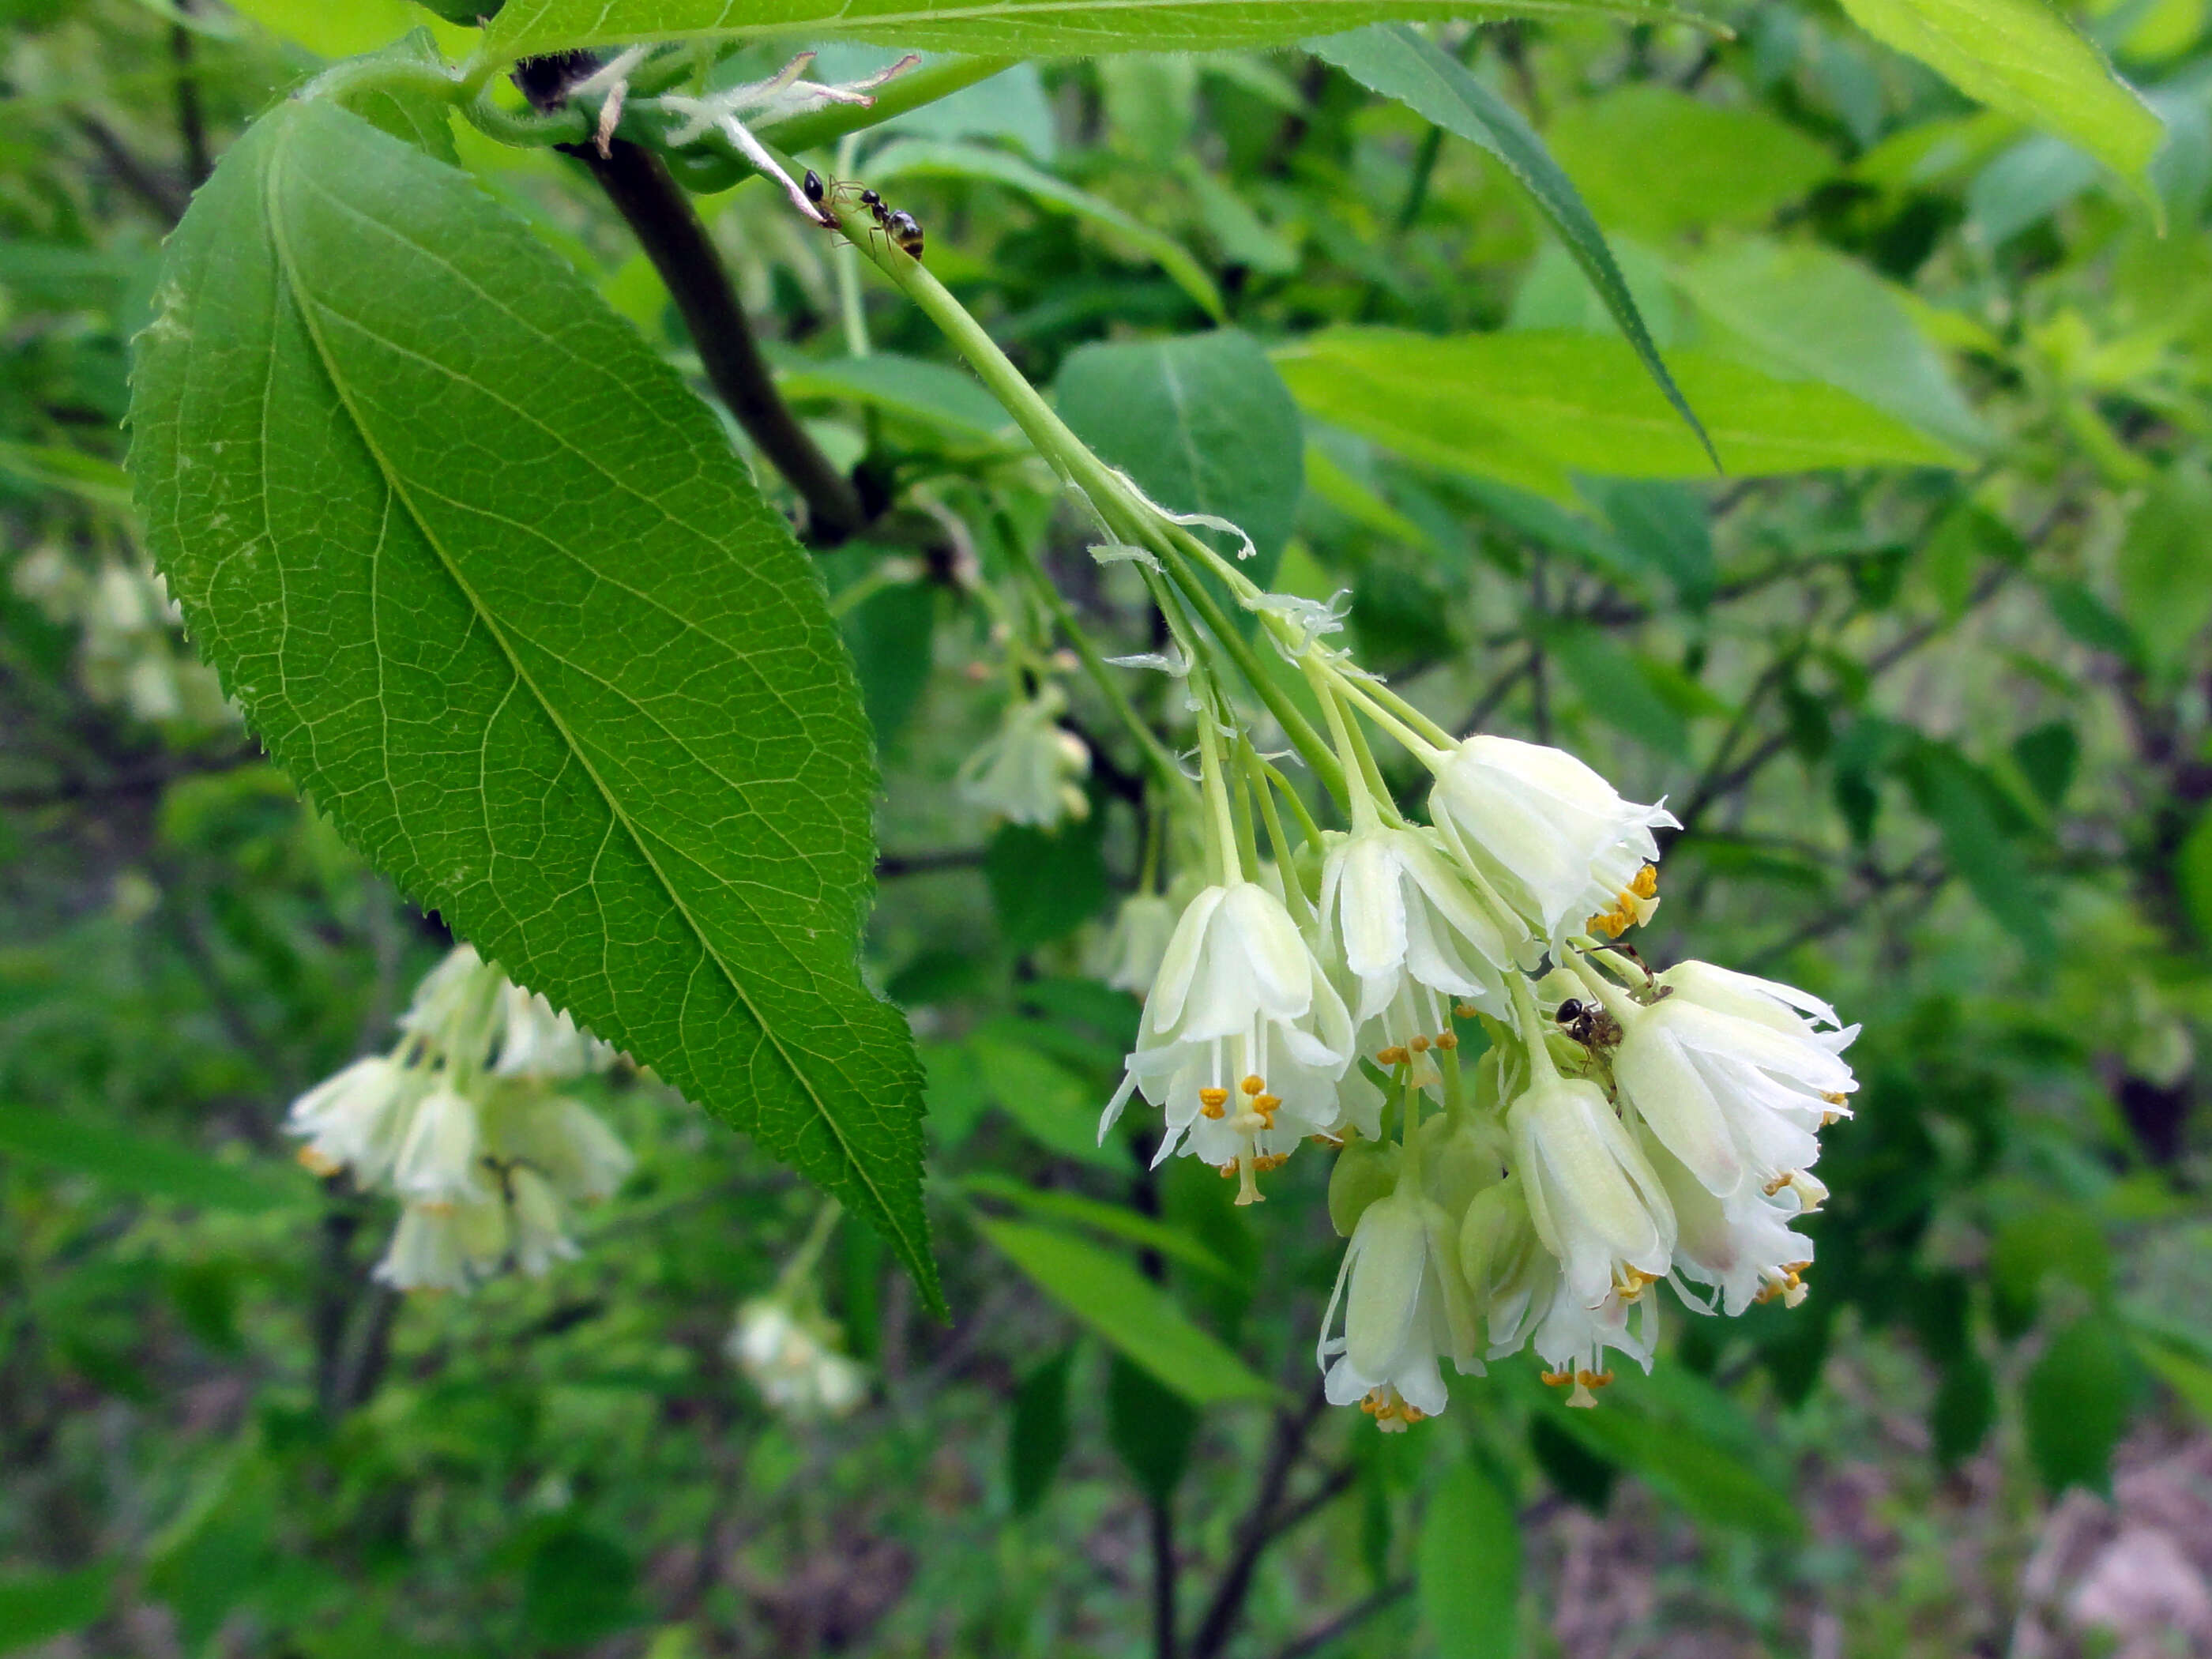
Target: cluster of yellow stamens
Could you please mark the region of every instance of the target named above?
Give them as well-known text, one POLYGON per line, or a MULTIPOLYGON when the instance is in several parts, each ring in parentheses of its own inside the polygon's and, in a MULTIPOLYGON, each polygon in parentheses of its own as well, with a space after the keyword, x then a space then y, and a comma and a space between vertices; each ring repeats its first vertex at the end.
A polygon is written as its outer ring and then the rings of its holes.
POLYGON ((1629 886, 1618 894, 1613 908, 1589 919, 1588 930, 1609 939, 1617 938, 1629 928, 1648 920, 1656 905, 1657 872, 1656 865, 1647 864, 1641 867, 1629 886))
MULTIPOLYGON (((1847 1105, 1848 1097, 1841 1093, 1826 1093, 1821 1097, 1830 1106, 1840 1109, 1847 1105)), ((1841 1111, 1832 1111, 1823 1113, 1821 1127, 1826 1128, 1840 1121, 1841 1111)))
POLYGON ((1635 1303, 1650 1285, 1658 1282, 1659 1275, 1650 1273, 1632 1266, 1623 1265, 1613 1287, 1622 1303, 1635 1303))
MULTIPOLYGON (((1252 1167, 1255 1174, 1271 1173, 1288 1162, 1289 1153, 1255 1153, 1252 1158, 1252 1167)), ((1219 1175, 1225 1179, 1237 1179, 1243 1168, 1241 1160, 1233 1159, 1217 1166, 1219 1175)))
POLYGON ((1394 1389, 1386 1386, 1371 1389, 1361 1401, 1361 1410, 1374 1419, 1378 1426, 1387 1431, 1401 1429, 1408 1425, 1424 1420, 1428 1414, 1403 1400, 1394 1389))
POLYGON ((1777 1275, 1771 1276, 1753 1297, 1756 1302, 1765 1304, 1778 1297, 1784 1301, 1785 1306, 1794 1308, 1802 1302, 1808 1292, 1800 1276, 1813 1265, 1809 1261, 1784 1265, 1777 1275))

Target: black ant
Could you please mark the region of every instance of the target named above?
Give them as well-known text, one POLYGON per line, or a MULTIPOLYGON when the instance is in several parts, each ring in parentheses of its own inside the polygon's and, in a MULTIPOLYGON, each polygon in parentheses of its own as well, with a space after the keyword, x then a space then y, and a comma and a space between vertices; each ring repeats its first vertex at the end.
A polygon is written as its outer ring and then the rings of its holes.
MULTIPOLYGON (((857 190, 857 199, 889 239, 903 252, 919 262, 923 255, 924 233, 917 220, 909 211, 888 210, 877 190, 863 187, 857 190)), ((804 175, 801 187, 808 201, 815 205, 824 224, 836 228, 836 222, 823 205, 827 199, 834 199, 855 189, 852 185, 834 182, 826 186, 817 174, 810 169, 804 175)))
POLYGON ((1554 1013, 1557 1022, 1572 1040, 1595 1054, 1618 1046, 1623 1038, 1623 1030, 1617 1019, 1598 1002, 1571 998, 1562 1001, 1554 1013))

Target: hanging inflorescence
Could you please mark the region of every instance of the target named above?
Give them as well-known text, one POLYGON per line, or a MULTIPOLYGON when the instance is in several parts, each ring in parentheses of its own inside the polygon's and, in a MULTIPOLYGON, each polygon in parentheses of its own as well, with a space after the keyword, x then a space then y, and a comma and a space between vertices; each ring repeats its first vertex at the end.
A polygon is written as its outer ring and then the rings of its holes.
POLYGON ((349 1170, 361 1189, 392 1194, 404 1204, 400 1222, 374 1276, 398 1290, 463 1291, 508 1266, 534 1276, 578 1252, 566 1229, 568 1207, 611 1195, 632 1167, 632 1155, 591 1109, 561 1092, 561 1085, 611 1066, 618 1057, 540 997, 523 990, 463 944, 423 979, 400 1024, 403 1036, 389 1052, 359 1060, 295 1101, 286 1127, 304 1140, 300 1161, 325 1177, 349 1170))
MULTIPOLYGON (((1328 1395, 1396 1430, 1444 1407, 1443 1358, 1465 1375, 1531 1346, 1576 1406, 1612 1379, 1607 1352, 1650 1365, 1662 1280, 1697 1311, 1736 1315, 1755 1300, 1801 1301, 1814 1247, 1796 1224, 1826 1197, 1812 1171, 1820 1128, 1846 1113, 1856 1083, 1841 1054, 1856 1035, 1825 1002, 1792 988, 1692 960, 1655 972, 1622 939, 1657 907, 1658 831, 1679 826, 1662 805, 1637 805, 1563 750, 1487 734, 1456 740, 1330 643, 1342 610, 1264 592, 1131 489, 1101 516, 1123 518, 1157 553, 1146 577, 1174 629, 1197 737, 1197 788, 1168 793, 1200 852, 1203 884, 1163 891, 1152 834, 1144 876, 1097 961, 1111 981, 1144 995, 1138 1040, 1100 1126, 1101 1140, 1136 1096, 1164 1112, 1158 1155, 1202 1158, 1238 1183, 1237 1202, 1259 1201, 1261 1179, 1308 1141, 1335 1151, 1328 1209, 1348 1244, 1317 1349, 1328 1395), (1231 665, 1264 690, 1215 617, 1194 627, 1194 567, 1222 579, 1310 688, 1328 728, 1299 744, 1342 806, 1347 830, 1319 830, 1221 687, 1231 665), (1408 818, 1381 782, 1377 737, 1407 750, 1431 775, 1425 813, 1408 818)), ((1296 742, 1301 718, 1276 708, 1296 742)))

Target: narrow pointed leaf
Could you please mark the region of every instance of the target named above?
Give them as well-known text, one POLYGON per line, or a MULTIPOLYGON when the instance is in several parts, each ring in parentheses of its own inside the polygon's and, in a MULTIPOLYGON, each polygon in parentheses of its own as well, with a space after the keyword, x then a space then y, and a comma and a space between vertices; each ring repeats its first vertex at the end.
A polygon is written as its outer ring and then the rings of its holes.
POLYGON ((1722 463, 1709 435, 1666 367, 1600 227, 1567 175, 1520 114, 1431 40, 1407 24, 1392 22, 1308 42, 1306 48, 1381 94, 1395 99, 1437 125, 1477 145, 1501 163, 1522 185, 1585 276, 1662 392, 1701 442, 1717 470, 1722 463))
POLYGON ((890 1239, 933 1302, 938 1298, 921 1196, 920 1070, 901 1017, 860 983, 854 939, 871 885, 873 768, 853 672, 830 623, 818 577, 731 452, 714 417, 572 270, 461 174, 335 107, 293 103, 270 113, 228 155, 168 246, 155 320, 139 343, 131 467, 152 545, 196 639, 270 750, 355 846, 506 969, 860 1212, 890 1239))

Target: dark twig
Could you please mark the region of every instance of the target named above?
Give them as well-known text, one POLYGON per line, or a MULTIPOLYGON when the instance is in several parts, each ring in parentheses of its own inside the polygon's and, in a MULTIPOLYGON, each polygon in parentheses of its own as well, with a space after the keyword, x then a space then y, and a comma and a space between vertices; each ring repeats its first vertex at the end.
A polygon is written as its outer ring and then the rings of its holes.
POLYGON ((977 848, 903 854, 883 854, 877 861, 876 872, 878 880, 981 866, 987 856, 987 848, 977 848))
POLYGON ((753 441, 805 502, 809 540, 817 546, 835 546, 862 531, 872 517, 854 483, 834 466, 800 424, 777 391, 718 252, 683 191, 651 149, 617 137, 603 156, 594 143, 559 146, 587 167, 639 240, 682 314, 710 384, 753 441))
POLYGON ((1283 1530, 1278 1514, 1289 1478, 1327 1405, 1320 1378, 1316 1377, 1297 1409, 1277 1413, 1272 1444, 1252 1502, 1238 1526, 1236 1544, 1189 1648, 1189 1659, 1216 1659, 1225 1649, 1243 1616, 1259 1559, 1269 1543, 1283 1530))
POLYGON ((1305 1659, 1327 1649, 1366 1620, 1410 1594, 1414 1587, 1412 1579, 1401 1579, 1379 1589, 1339 1615, 1280 1649, 1276 1659, 1305 1659))
MULTIPOLYGON (((195 65, 191 31, 180 22, 171 26, 170 49, 177 70, 175 90, 176 118, 187 191, 197 191, 211 172, 211 161, 195 65)), ((190 10, 189 0, 178 0, 179 10, 190 10)))
POLYGON ((173 222, 181 217, 186 203, 176 186, 152 166, 137 156, 112 129, 96 117, 77 111, 70 116, 72 124, 93 144, 114 180, 168 222, 173 222))

